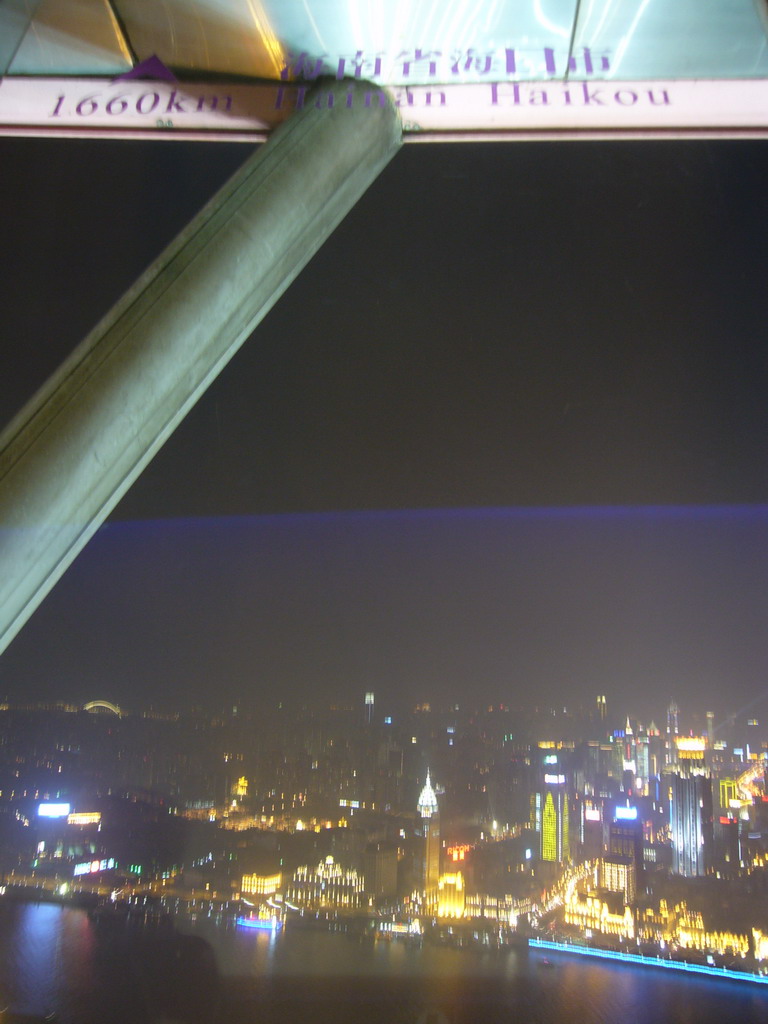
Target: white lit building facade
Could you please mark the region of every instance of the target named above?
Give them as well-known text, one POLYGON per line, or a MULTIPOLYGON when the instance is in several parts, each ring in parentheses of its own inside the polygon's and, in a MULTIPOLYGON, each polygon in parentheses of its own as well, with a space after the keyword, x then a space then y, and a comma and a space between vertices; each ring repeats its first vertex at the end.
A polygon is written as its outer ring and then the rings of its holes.
POLYGON ((418 812, 421 820, 423 839, 423 848, 421 872, 421 888, 426 896, 434 896, 438 887, 440 875, 440 822, 437 798, 428 770, 425 784, 421 792, 418 803, 418 812))
POLYGON ((329 855, 315 867, 307 865, 297 868, 285 892, 286 901, 297 906, 315 909, 330 908, 352 910, 367 905, 363 878, 355 869, 345 869, 329 855))

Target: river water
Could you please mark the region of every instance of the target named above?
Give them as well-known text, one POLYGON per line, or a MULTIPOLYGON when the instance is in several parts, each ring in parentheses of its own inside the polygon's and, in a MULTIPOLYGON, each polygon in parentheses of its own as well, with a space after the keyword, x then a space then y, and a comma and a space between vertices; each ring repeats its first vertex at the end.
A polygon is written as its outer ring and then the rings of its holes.
POLYGON ((53 1014, 60 1024, 134 1024, 182 1021, 192 1024, 291 1024, 305 1021, 320 1024, 588 1024, 722 1024, 767 1024, 768 994, 763 987, 537 951, 485 951, 410 945, 401 941, 365 943, 346 935, 314 931, 254 932, 205 920, 180 924, 182 935, 130 934, 94 925, 83 911, 49 904, 0 902, 0 1008, 39 1018, 53 1014))

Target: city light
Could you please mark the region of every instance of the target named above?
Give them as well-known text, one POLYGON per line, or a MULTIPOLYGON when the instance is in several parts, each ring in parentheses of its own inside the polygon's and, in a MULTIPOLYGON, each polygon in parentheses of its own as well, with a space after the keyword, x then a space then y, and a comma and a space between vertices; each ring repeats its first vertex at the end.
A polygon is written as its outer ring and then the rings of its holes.
POLYGON ((453 862, 464 861, 467 853, 472 848, 467 844, 459 844, 446 847, 446 853, 448 857, 450 857, 453 862))
POLYGON ((562 943, 532 937, 529 941, 531 947, 555 951, 615 960, 627 963, 649 965, 676 970, 709 975, 717 977, 768 985, 768 976, 729 970, 724 967, 720 968, 658 957, 654 958, 635 954, 562 943))
POLYGON ((70 814, 71 806, 69 803, 40 803, 38 807, 38 817, 57 818, 66 817, 70 814))
POLYGON ((96 859, 92 861, 75 864, 73 870, 73 876, 78 877, 83 875, 99 873, 100 871, 111 870, 117 867, 117 862, 114 858, 100 859, 96 859))
MULTIPOLYGON (((625 941, 645 965, 655 963, 654 954, 696 960, 720 974, 723 958, 744 960, 744 970, 724 974, 737 980, 768 969, 768 943, 759 921, 719 919, 711 902, 684 888, 685 878, 706 873, 733 883, 764 866, 765 760, 741 767, 731 758, 712 768, 695 757, 665 762, 670 747, 660 735, 653 745, 644 777, 656 788, 652 796, 637 795, 621 771, 628 745, 651 733, 635 721, 621 741, 590 741, 580 766, 578 745, 564 736, 555 749, 539 753, 532 743, 512 753, 509 779, 521 787, 519 809, 499 800, 477 833, 456 826, 451 818, 452 787, 434 784, 426 762, 407 768, 401 752, 410 748, 411 725, 388 734, 383 750, 373 757, 382 732, 361 729, 359 714, 340 721, 327 743, 350 751, 350 738, 371 737, 370 764, 365 744, 341 772, 327 778, 321 736, 313 722, 305 735, 295 725, 301 761, 282 760, 291 772, 266 776, 241 813, 204 824, 210 837, 189 863, 122 867, 130 882, 115 877, 113 902, 141 905, 141 913, 180 913, 200 906, 244 930, 272 933, 295 918, 315 919, 319 928, 345 930, 347 914, 366 921, 365 934, 387 939, 415 934, 418 921, 429 936, 459 928, 456 945, 489 942, 505 946, 546 937, 571 949, 563 934, 579 944, 589 939, 592 955, 617 954, 616 943, 625 941), (306 799, 316 778, 361 822, 354 830, 348 821, 323 819, 306 799), (244 828, 237 858, 214 854, 216 829, 244 828), (340 830, 317 839, 318 861, 293 869, 295 851, 309 849, 307 831, 340 830), (671 901, 654 888, 655 877, 679 876, 681 893, 671 901), (401 783, 408 803, 401 803, 396 788, 375 798, 371 783, 381 771, 386 782, 401 783), (488 892, 480 880, 490 864, 503 868, 505 885, 488 892), (397 864, 410 857, 415 869, 404 892, 397 864), (727 805, 738 794, 737 810, 729 821, 727 805), (244 863, 261 869, 252 875, 240 874, 244 863), (640 906, 635 895, 645 888, 647 897, 640 906), (389 839, 381 828, 395 821, 389 839)), ((103 893, 107 873, 119 866, 94 843, 100 812, 72 811, 64 800, 37 804, 42 817, 63 818, 75 829, 37 830, 32 884, 65 901, 82 892, 103 893), (75 827, 88 825, 94 832, 77 832, 75 827)), ((186 827, 186 811, 221 811, 232 798, 229 780, 215 804, 200 790, 179 814, 178 825, 186 827)), ((236 765, 242 760, 236 741, 213 733, 236 765)), ((476 790, 478 806, 486 806, 494 780, 483 778, 476 790)), ((151 817, 165 820, 173 805, 161 800, 147 809, 151 817)), ((497 730, 482 741, 501 754, 506 734, 497 730)), ((453 730, 462 737, 465 723, 457 717, 453 730)), ((440 743, 445 732, 435 727, 433 742, 440 743)))
POLYGON ((67 822, 70 825, 76 825, 80 826, 100 823, 101 819, 101 812, 73 812, 68 815, 67 822))
POLYGON ((250 929, 272 931, 278 930, 282 927, 282 923, 276 917, 266 918, 238 917, 236 920, 237 925, 250 929))
POLYGON ((697 736, 685 737, 676 737, 675 742, 678 752, 703 754, 706 749, 706 738, 697 736))

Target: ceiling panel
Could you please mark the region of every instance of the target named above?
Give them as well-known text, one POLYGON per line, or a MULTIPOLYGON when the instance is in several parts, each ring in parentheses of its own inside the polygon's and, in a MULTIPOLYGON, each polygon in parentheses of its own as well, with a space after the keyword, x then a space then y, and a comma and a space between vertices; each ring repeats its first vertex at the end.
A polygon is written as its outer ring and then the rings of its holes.
POLYGON ((132 56, 109 0, 40 0, 8 68, 9 73, 17 75, 95 75, 118 74, 132 67, 132 56))

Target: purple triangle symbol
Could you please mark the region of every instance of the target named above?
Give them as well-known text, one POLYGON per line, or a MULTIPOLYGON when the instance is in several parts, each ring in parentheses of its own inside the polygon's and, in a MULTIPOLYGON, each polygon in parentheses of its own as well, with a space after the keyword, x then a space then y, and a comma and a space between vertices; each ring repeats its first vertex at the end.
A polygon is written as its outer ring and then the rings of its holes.
POLYGON ((136 65, 130 70, 116 77, 113 81, 145 79, 172 82, 177 82, 177 78, 156 55, 153 55, 136 65))

